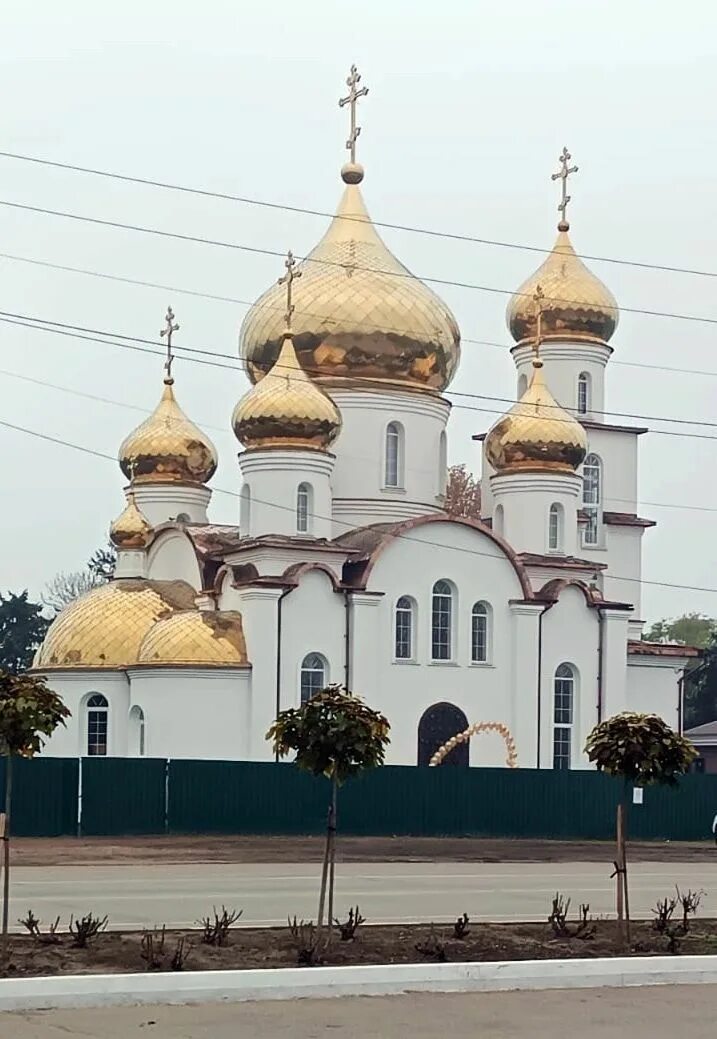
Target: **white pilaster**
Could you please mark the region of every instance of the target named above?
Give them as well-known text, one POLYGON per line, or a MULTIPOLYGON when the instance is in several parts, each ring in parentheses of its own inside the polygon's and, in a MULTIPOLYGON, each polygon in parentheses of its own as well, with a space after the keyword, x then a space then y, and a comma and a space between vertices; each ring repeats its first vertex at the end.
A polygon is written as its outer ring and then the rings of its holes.
POLYGON ((519 768, 535 768, 537 763, 538 719, 538 668, 539 646, 539 618, 545 607, 541 604, 525 602, 517 602, 510 605, 512 620, 512 644, 510 688, 510 728, 516 743, 519 768))

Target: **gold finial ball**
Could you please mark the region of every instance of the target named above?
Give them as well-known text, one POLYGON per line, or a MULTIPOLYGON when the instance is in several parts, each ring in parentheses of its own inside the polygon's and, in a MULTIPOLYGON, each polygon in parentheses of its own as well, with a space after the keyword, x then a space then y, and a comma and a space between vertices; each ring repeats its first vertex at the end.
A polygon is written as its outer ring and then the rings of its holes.
POLYGON ((348 162, 341 168, 341 177, 345 184, 356 185, 361 183, 364 177, 364 168, 361 164, 354 162, 348 162))

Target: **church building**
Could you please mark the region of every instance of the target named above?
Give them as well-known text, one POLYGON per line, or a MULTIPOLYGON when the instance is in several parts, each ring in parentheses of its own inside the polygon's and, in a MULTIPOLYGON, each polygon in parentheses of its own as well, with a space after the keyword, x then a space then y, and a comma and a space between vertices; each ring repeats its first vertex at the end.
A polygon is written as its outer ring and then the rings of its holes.
POLYGON ((238 347, 252 386, 228 416, 240 445, 236 526, 210 522, 211 481, 218 459, 211 441, 180 409, 171 372, 172 311, 168 312, 166 376, 158 407, 119 447, 127 503, 109 530, 118 555, 115 578, 68 605, 52 624, 33 665, 70 707, 72 718, 51 737, 44 754, 272 760, 267 731, 279 710, 297 706, 330 682, 345 685, 384 713, 392 724, 387 763, 427 765, 441 746, 476 723, 488 723, 486 733, 450 744, 446 765, 590 768, 581 748, 594 723, 623 710, 658 712, 675 729, 681 729, 681 683, 689 649, 642 642, 641 559, 643 534, 655 524, 638 513, 638 442, 646 429, 605 423, 604 380, 619 316, 616 300, 573 250, 567 219, 570 155, 564 150, 556 175, 562 191, 557 238, 543 265, 520 286, 508 305, 517 402, 489 430, 474 437, 482 462, 480 521, 446 514, 448 400, 445 395, 460 363, 460 331, 448 306, 390 253, 368 215, 362 192, 364 169, 356 160, 356 102, 366 91, 353 67, 344 99, 352 119, 341 200, 324 237, 298 265, 289 252, 285 275, 259 298, 243 320, 238 347))

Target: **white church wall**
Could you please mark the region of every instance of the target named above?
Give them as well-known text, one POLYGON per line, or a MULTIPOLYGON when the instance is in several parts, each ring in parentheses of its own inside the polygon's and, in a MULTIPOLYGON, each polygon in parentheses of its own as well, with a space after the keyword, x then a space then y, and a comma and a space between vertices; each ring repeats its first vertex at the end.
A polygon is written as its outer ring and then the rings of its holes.
MULTIPOLYGON (((589 377, 589 399, 588 417, 593 416, 599 421, 604 410, 604 385, 605 369, 612 352, 610 346, 584 342, 548 342, 541 344, 540 354, 544 364, 545 379, 554 397, 561 406, 572 411, 578 411, 578 379, 583 372, 589 377)), ((523 395, 521 376, 525 378, 527 385, 532 375, 533 348, 529 344, 514 347, 512 351, 517 369, 516 399, 523 395)))
POLYGON ((148 551, 148 579, 170 581, 183 580, 193 586, 198 592, 201 588, 200 570, 195 551, 189 536, 181 531, 172 529, 159 534, 148 551))
POLYGON ((677 666, 674 659, 646 658, 632 655, 628 658, 627 675, 627 710, 643 713, 656 713, 677 731, 679 727, 679 680, 684 667, 684 661, 677 666))
POLYGON ((281 648, 281 708, 298 707, 300 702, 300 675, 302 662, 307 655, 317 652, 327 663, 327 683, 345 684, 345 631, 346 617, 343 595, 334 591, 333 584, 328 575, 319 570, 311 570, 301 575, 298 586, 287 595, 283 602, 282 639, 281 648))
POLYGON ((606 428, 602 429, 592 425, 587 431, 588 441, 588 452, 597 454, 602 463, 602 510, 628 513, 635 513, 637 509, 638 451, 638 437, 635 433, 606 428))
POLYGON ((49 671, 45 675, 49 687, 60 696, 72 714, 64 726, 59 726, 48 740, 42 752, 44 756, 65 757, 85 756, 87 752, 87 703, 92 694, 100 694, 106 699, 108 706, 107 733, 108 756, 124 756, 127 752, 128 711, 130 706, 129 691, 129 682, 125 671, 98 670, 73 672, 49 671))
MULTIPOLYGON (((389 763, 412 764, 416 762, 419 719, 428 708, 445 700, 464 711, 469 724, 478 721, 498 721, 515 728, 511 691, 512 659, 521 650, 513 642, 514 625, 508 600, 522 598, 524 593, 512 564, 489 537, 469 527, 439 521, 421 526, 390 542, 378 558, 369 579, 368 590, 385 593, 376 607, 375 643, 355 647, 356 655, 370 654, 375 660, 375 689, 361 683, 360 691, 368 701, 386 714, 391 724, 391 743, 386 756, 389 763), (454 648, 451 661, 431 662, 431 604, 433 584, 441 579, 449 581, 454 589, 453 610, 454 648), (410 596, 416 604, 414 662, 396 661, 394 651, 395 607, 398 597, 410 596), (489 603, 491 614, 489 660, 484 664, 471 664, 471 608, 478 600, 489 603)), ((471 748, 471 763, 489 766, 505 765, 505 753, 502 741, 479 737, 471 748)))
POLYGON ((644 528, 613 525, 607 525, 606 530, 606 543, 609 568, 602 576, 602 590, 605 599, 616 602, 628 602, 634 605, 634 616, 639 617, 641 612, 642 539, 644 528))
POLYGON ((298 534, 323 538, 331 537, 332 514, 331 495, 331 475, 334 464, 334 455, 322 451, 274 448, 270 449, 246 451, 238 457, 244 482, 241 491, 240 523, 243 535, 254 537, 270 534, 294 536, 298 534), (308 490, 305 529, 300 529, 297 501, 299 485, 305 485, 308 490))

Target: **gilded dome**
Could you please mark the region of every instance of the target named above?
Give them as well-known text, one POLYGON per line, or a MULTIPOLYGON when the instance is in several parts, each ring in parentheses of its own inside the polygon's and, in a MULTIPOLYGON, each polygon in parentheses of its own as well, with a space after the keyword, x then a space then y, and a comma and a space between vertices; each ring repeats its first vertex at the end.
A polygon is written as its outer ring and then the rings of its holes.
MULTIPOLYGON (((439 392, 449 386, 460 357, 460 333, 454 317, 446 305, 391 254, 372 224, 358 185, 364 173, 359 165, 349 163, 341 172, 346 186, 337 211, 324 237, 301 264, 301 294, 291 321, 296 351, 301 367, 321 384, 333 386, 364 381, 439 392)), ((282 344, 285 308, 282 288, 276 284, 266 291, 247 313, 240 332, 240 353, 251 381, 260 381, 276 363, 282 344)))
POLYGON ((535 338, 536 320, 532 299, 537 286, 541 286, 545 294, 545 302, 542 315, 543 340, 609 342, 617 326, 619 318, 618 304, 611 292, 585 265, 575 252, 569 237, 569 224, 561 221, 554 247, 544 262, 520 287, 508 304, 506 318, 510 332, 517 343, 535 338))
POLYGON ((36 654, 33 667, 41 671, 62 668, 123 668, 136 663, 143 638, 151 626, 174 611, 192 609, 196 592, 188 583, 181 581, 150 581, 138 579, 116 579, 98 587, 66 606, 53 622, 36 654))
POLYGON ((177 403, 173 389, 173 379, 167 378, 161 398, 156 410, 126 438, 120 448, 119 459, 122 472, 136 483, 187 483, 200 484, 208 482, 217 468, 217 452, 207 436, 187 418, 177 403))
POLYGON ((277 362, 268 374, 248 391, 236 406, 232 421, 235 434, 247 449, 275 446, 290 446, 326 451, 341 430, 341 417, 333 401, 322 389, 311 381, 298 362, 291 332, 286 331, 284 336, 277 362))
POLYGON ((542 361, 536 358, 531 383, 522 397, 507 414, 497 421, 486 436, 485 451, 488 461, 499 474, 542 471, 573 473, 581 465, 587 451, 587 440, 585 432, 579 422, 557 404, 544 380, 542 361))
POLYGON ((127 503, 125 509, 111 524, 109 534, 110 541, 119 549, 142 549, 146 547, 152 535, 152 526, 138 507, 133 494, 131 492, 127 498, 127 503))
POLYGON ((138 663, 148 665, 194 665, 204 667, 239 666, 247 664, 247 653, 241 614, 233 611, 216 612, 193 610, 175 613, 151 627, 144 638, 139 652, 138 663))

